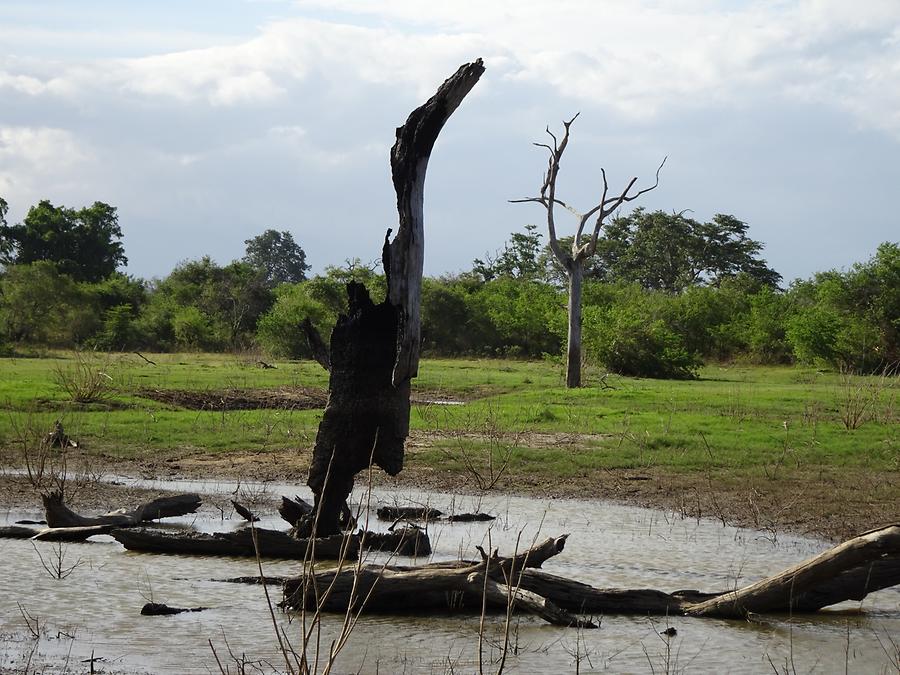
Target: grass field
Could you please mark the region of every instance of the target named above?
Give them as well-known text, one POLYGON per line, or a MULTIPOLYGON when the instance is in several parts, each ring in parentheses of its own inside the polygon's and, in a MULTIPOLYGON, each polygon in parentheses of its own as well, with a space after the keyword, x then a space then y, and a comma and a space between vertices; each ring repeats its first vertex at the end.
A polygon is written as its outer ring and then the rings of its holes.
MULTIPOLYGON (((679 470, 756 467, 771 471, 802 467, 857 467, 877 471, 900 470, 900 407, 898 378, 852 377, 800 367, 707 366, 695 381, 667 381, 589 376, 589 386, 576 390, 564 389, 561 367, 551 362, 427 359, 414 385, 423 399, 464 399, 466 405, 415 404, 411 418, 412 429, 428 440, 416 451, 416 461, 447 469, 464 468, 465 458, 493 451, 509 456, 520 471, 567 476, 587 469, 661 467, 679 470)), ((207 410, 185 410, 137 395, 143 389, 208 391, 327 386, 327 374, 314 362, 278 362, 275 369, 261 369, 252 357, 202 354, 151 354, 152 365, 133 354, 76 357, 70 353, 54 353, 41 358, 0 358, 0 442, 8 454, 23 444, 27 433, 49 428, 57 418, 86 451, 125 458, 311 447, 321 410, 230 410, 211 404, 207 410), (77 404, 60 384, 93 377, 104 387, 97 401, 77 404)))

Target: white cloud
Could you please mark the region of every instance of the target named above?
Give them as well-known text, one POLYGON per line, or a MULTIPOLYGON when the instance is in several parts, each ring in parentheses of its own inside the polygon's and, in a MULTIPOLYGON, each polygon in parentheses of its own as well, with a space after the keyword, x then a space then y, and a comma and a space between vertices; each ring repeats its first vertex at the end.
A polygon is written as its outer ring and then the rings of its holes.
POLYGON ((90 155, 70 132, 62 129, 41 127, 0 127, 0 159, 9 164, 25 164, 37 168, 52 168, 56 170, 66 168, 86 159, 90 155))

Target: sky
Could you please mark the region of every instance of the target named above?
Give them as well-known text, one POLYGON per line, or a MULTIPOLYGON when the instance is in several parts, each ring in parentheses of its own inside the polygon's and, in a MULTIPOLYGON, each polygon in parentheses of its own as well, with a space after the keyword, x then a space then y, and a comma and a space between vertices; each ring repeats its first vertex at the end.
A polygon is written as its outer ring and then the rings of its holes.
MULTIPOLYGON (((508 203, 538 193, 546 161, 545 151, 533 145, 578 112, 558 181, 558 195, 584 212, 600 200, 603 168, 615 190, 637 176, 639 186, 651 185, 657 165, 668 156, 658 188, 632 205, 688 213, 701 221, 726 212, 748 223, 750 236, 764 243, 763 258, 787 280, 868 260, 880 242, 900 240, 896 201, 900 193, 900 2, 893 0, 726 1, 692 0, 170 0, 121 2, 117 0, 3 0, 0 4, 0 196, 9 201, 8 221, 17 222, 41 199, 76 208, 100 200, 118 207, 130 275, 163 278, 179 262, 209 255, 221 265, 243 256, 246 240, 268 229, 287 230, 304 249, 315 273, 354 258, 378 260, 385 231, 397 218, 388 158, 396 127, 463 63, 483 57, 486 73, 444 128, 430 160, 425 197, 426 275, 468 271, 473 259, 495 251, 526 224, 546 225, 541 205, 508 203)), ((559 234, 572 234, 575 222, 559 217, 559 234)))

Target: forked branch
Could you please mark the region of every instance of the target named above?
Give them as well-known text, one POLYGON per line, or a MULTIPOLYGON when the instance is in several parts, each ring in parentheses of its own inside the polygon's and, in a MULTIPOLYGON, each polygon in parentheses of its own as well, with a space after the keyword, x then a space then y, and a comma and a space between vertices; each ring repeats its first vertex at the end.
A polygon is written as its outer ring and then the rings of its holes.
POLYGON ((533 143, 538 147, 545 148, 548 152, 548 166, 540 189, 539 196, 510 200, 511 203, 539 203, 545 207, 547 214, 549 245, 555 256, 567 269, 572 262, 585 260, 595 254, 600 230, 605 220, 624 204, 632 201, 658 187, 660 173, 666 161, 667 157, 662 160, 655 173, 655 181, 653 185, 632 192, 638 177, 633 177, 622 191, 614 196, 609 196, 609 186, 605 169, 601 169, 603 187, 600 201, 586 212, 581 213, 564 201, 557 197, 557 181, 561 160, 569 141, 571 124, 578 118, 577 113, 572 119, 563 122, 564 130, 561 142, 547 127, 546 131, 553 143, 533 143), (556 229, 554 210, 555 205, 563 207, 577 217, 579 221, 571 251, 565 253, 560 246, 556 229), (592 228, 589 241, 582 246, 582 239, 587 224, 596 214, 596 219, 592 228))

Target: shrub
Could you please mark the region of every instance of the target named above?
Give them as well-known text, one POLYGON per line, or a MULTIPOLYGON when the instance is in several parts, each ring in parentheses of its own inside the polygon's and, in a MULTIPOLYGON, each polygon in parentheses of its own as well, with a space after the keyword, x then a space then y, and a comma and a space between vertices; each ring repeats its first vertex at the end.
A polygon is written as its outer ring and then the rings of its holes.
POLYGON ((595 307, 585 308, 584 317, 584 346, 587 357, 603 364, 609 371, 624 375, 670 379, 687 379, 695 377, 700 360, 685 347, 683 339, 673 331, 660 319, 654 318, 633 304, 615 305, 605 311, 595 307))
POLYGON ((320 302, 310 297, 308 281, 295 284, 283 284, 276 289, 276 299, 272 308, 261 317, 257 325, 257 339, 260 345, 272 355, 290 358, 309 358, 311 355, 305 335, 301 328, 301 322, 308 317, 320 333, 327 344, 336 319, 336 312, 330 311, 320 302))

